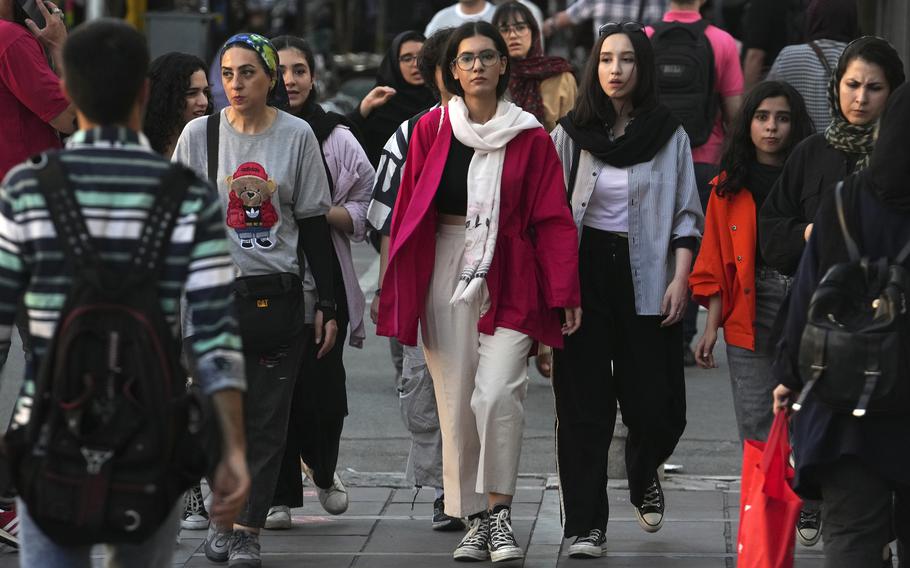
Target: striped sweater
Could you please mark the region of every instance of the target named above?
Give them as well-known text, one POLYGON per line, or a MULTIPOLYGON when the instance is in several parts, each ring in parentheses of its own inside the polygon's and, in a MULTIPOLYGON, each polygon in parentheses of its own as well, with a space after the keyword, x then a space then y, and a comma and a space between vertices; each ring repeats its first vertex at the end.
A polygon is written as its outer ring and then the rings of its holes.
MULTIPOLYGON (((187 189, 166 253, 158 287, 161 306, 167 322, 177 332, 180 295, 185 291, 197 333, 192 349, 196 365, 192 375, 207 393, 229 388, 245 389, 244 368, 231 288, 234 272, 223 225, 223 214, 216 194, 201 178, 187 189)), ((49 345, 72 280, 72 269, 65 259, 31 163, 27 162, 10 171, 0 187, 0 362, 5 362, 10 346, 10 338, 20 299, 27 310, 34 362, 26 367, 25 386, 16 407, 16 422, 26 422, 34 389, 34 375, 49 345)), ((164 158, 152 153, 144 136, 124 128, 109 127, 75 133, 60 156, 101 260, 113 271, 125 271, 161 177, 171 166, 164 158)))

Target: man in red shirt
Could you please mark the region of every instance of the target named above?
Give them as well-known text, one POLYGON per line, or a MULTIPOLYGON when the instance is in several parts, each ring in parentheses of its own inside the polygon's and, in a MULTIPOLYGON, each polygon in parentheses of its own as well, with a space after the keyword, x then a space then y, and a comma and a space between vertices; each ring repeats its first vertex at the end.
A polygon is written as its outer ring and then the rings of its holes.
POLYGON ((41 30, 28 18, 14 0, 0 0, 0 180, 14 166, 34 154, 61 146, 58 132, 69 134, 75 130, 75 109, 62 93, 59 79, 49 66, 44 49, 48 50, 56 68, 61 69, 61 48, 67 36, 66 28, 59 15, 61 10, 49 1, 46 6, 40 0, 36 4, 44 15, 47 24, 41 30))

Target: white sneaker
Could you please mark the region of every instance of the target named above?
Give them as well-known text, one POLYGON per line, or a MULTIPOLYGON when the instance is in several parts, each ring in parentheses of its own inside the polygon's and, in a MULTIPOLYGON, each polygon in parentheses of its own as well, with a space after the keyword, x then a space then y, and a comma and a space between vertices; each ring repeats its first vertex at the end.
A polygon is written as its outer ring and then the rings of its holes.
POLYGON ((284 530, 292 528, 292 521, 290 513, 290 508, 287 506, 276 506, 269 509, 264 528, 271 530, 284 530))
MULTIPOLYGON (((333 482, 331 487, 324 489, 316 486, 319 500, 324 510, 331 515, 339 515, 345 512, 349 505, 349 499, 347 493, 347 489, 336 472, 333 477, 333 482)), ((314 474, 312 470, 305 462, 301 462, 303 470, 306 476, 312 481, 314 480, 314 474)))

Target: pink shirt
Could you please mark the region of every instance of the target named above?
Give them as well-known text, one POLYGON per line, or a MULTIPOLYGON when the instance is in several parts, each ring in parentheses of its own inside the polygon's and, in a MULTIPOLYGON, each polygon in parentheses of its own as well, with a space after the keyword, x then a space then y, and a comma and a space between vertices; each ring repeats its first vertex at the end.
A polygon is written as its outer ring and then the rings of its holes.
POLYGON ((62 147, 59 136, 49 122, 68 108, 69 104, 61 92, 58 78, 49 67, 43 50, 38 41, 27 29, 13 22, 0 20, 0 180, 14 166, 32 155, 49 149, 62 147))
MULTIPOLYGON (((705 32, 713 50, 715 62, 715 91, 723 98, 743 94, 744 83, 738 50, 734 39, 730 34, 712 25, 708 25, 705 32)), ((692 149, 693 162, 698 163, 719 164, 724 140, 722 113, 720 109, 708 141, 701 146, 692 149)), ((700 20, 701 16, 697 11, 680 10, 665 12, 663 22, 693 23, 700 20)), ((649 25, 646 29, 647 36, 652 37, 654 30, 649 25)))

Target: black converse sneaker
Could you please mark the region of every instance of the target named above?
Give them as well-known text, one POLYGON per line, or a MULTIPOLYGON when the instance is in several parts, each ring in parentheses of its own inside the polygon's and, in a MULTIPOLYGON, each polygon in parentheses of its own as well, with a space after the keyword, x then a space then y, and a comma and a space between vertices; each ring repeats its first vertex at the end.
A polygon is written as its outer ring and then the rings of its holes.
POLYGON ((432 529, 438 531, 443 531, 443 532, 464 530, 465 526, 461 519, 446 515, 444 511, 444 496, 441 496, 434 501, 432 524, 432 529))
POLYGON ((468 531, 454 551, 453 556, 454 560, 459 561, 466 561, 470 562, 486 560, 489 556, 490 523, 489 518, 486 512, 482 512, 468 517, 468 531))
POLYGON ((656 475, 646 490, 642 504, 634 510, 639 524, 644 531, 651 533, 659 531, 662 527, 664 518, 665 504, 664 495, 659 480, 656 475))
POLYGON ((493 562, 499 562, 524 558, 524 553, 517 543, 513 531, 511 523, 511 507, 504 505, 497 505, 490 514, 490 538, 489 545, 490 555, 493 562))
POLYGON ((804 546, 811 547, 819 542, 821 535, 821 511, 818 507, 813 510, 802 508, 797 521, 796 532, 798 541, 804 546))
POLYGON ((184 496, 185 504, 181 522, 181 528, 192 530, 203 530, 208 528, 209 524, 209 516, 206 510, 201 488, 198 484, 187 490, 184 496))
POLYGON ((569 548, 569 556, 573 558, 598 558, 602 556, 604 552, 606 543, 606 534, 605 529, 592 529, 585 535, 577 537, 574 542, 569 548))

